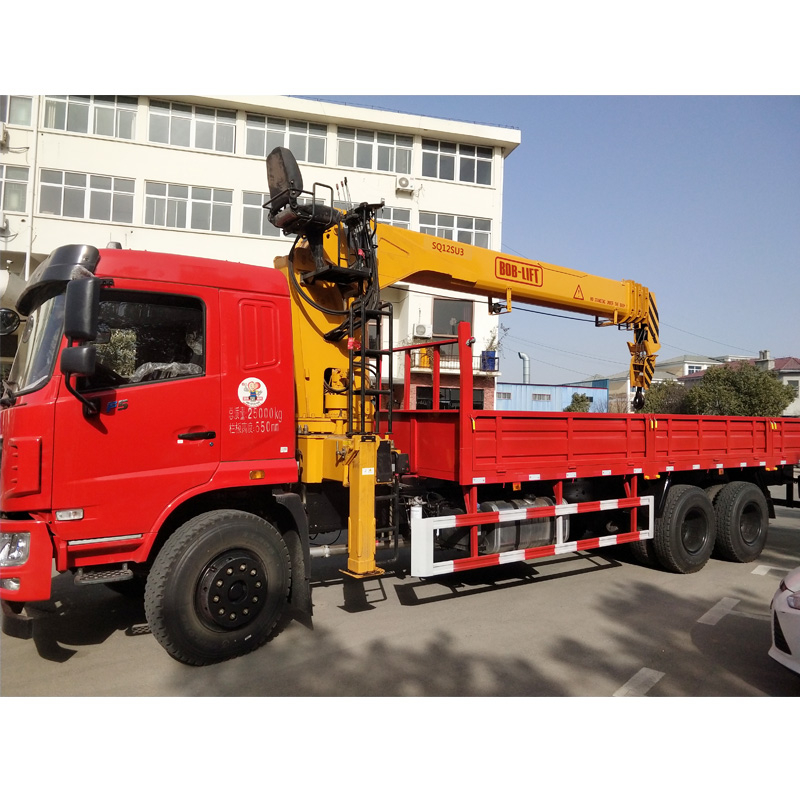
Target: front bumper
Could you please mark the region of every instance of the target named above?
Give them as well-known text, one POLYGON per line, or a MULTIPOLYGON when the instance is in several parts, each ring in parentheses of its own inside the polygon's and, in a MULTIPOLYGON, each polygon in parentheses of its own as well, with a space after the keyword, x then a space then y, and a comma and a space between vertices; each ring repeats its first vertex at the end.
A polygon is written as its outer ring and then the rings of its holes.
POLYGON ((787 603, 787 597, 793 593, 782 587, 775 595, 771 604, 772 616, 772 645, 769 651, 769 656, 794 672, 800 674, 800 610, 793 609, 787 603))
POLYGON ((49 600, 51 595, 53 552, 52 540, 47 523, 31 520, 14 520, 0 519, 0 534, 22 534, 26 533, 30 536, 26 557, 19 563, 7 566, 0 566, 0 600, 11 602, 27 602, 49 600))

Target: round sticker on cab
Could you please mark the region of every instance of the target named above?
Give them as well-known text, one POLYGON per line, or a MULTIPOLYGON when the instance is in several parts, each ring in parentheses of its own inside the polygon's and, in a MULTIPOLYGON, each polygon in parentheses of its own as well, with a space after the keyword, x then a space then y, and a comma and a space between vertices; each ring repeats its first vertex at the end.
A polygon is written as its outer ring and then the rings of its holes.
POLYGON ((249 407, 254 408, 262 405, 267 400, 267 390, 265 385, 258 379, 251 377, 243 380, 238 387, 238 394, 240 402, 249 407))

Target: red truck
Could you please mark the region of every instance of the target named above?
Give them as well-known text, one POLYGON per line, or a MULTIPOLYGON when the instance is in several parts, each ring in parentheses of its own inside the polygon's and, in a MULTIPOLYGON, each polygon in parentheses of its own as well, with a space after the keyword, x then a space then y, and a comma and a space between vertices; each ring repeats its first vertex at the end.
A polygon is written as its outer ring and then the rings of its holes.
POLYGON ((17 305, 27 323, 2 401, 0 593, 5 618, 26 619, 26 604, 50 599, 52 570, 73 572, 77 584, 96 583, 142 591, 149 628, 171 656, 187 664, 202 665, 247 653, 262 645, 289 608, 310 615, 315 556, 346 553, 345 580, 372 577, 397 564, 401 549, 410 546, 411 575, 428 576, 628 542, 640 561, 684 574, 701 569, 712 554, 743 563, 759 557, 775 507, 768 487, 785 485, 787 504, 795 504, 794 466, 800 463, 800 419, 492 411, 473 408, 474 339, 466 322, 453 339, 394 347, 391 305, 382 301, 380 289, 403 280, 487 296, 490 310, 505 313, 518 301, 595 314, 597 322, 633 330, 631 380, 643 392, 649 385, 658 343, 658 318, 653 293, 630 281, 616 281, 375 224, 376 203, 337 210, 321 185, 306 193, 290 153, 278 148, 268 159, 272 222, 296 238, 289 254, 273 269, 198 258, 79 245, 60 246, 37 268, 17 305), (423 349, 433 389, 431 409, 412 408, 409 365, 423 349), (448 350, 460 359, 458 407, 440 407, 441 353, 448 350), (406 381, 395 387, 393 362, 405 359, 406 381))

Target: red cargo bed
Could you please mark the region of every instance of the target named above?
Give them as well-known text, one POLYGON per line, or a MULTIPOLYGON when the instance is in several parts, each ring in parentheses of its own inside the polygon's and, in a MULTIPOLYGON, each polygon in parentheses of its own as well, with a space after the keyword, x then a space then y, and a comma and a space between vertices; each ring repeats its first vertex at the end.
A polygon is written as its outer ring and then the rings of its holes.
MULTIPOLYGON (((424 477, 440 479, 466 485, 569 479, 613 475, 642 475, 649 478, 668 472, 752 468, 774 469, 800 462, 800 419, 667 415, 500 411, 475 410, 463 407, 458 410, 408 410, 408 379, 404 409, 392 411, 392 437, 396 447, 409 455, 411 473, 424 477)), ((459 350, 461 354, 460 398, 472 398, 473 380, 468 326, 463 322, 459 332, 459 350)), ((438 358, 433 359, 434 403, 438 397, 438 358)))

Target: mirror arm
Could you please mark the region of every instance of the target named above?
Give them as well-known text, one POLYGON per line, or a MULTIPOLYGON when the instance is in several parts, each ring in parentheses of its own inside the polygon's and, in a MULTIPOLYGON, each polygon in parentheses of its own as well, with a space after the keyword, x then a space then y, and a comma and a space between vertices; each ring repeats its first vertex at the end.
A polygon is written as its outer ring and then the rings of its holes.
MULTIPOLYGON (((71 379, 72 373, 64 373, 64 381, 66 389, 82 404, 83 408, 84 416, 88 418, 99 414, 99 402, 96 400, 90 400, 80 393, 72 384, 71 379)), ((73 337, 67 337, 67 348, 73 347, 73 337)))
POLYGON ((90 400, 81 394, 72 386, 69 375, 65 375, 65 385, 67 389, 76 399, 80 401, 83 406, 84 416, 89 417, 95 416, 99 414, 99 403, 95 400, 90 400))

